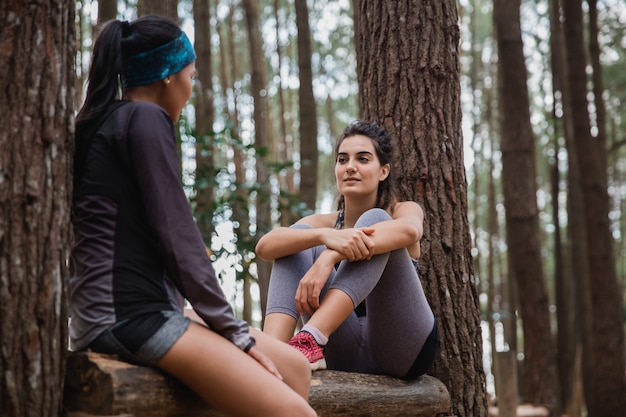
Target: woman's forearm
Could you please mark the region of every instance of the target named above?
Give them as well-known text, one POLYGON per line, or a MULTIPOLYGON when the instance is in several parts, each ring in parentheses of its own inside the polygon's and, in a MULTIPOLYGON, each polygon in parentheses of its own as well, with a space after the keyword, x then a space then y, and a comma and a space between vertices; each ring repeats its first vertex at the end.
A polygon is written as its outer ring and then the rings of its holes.
POLYGON ((295 228, 282 227, 272 230, 263 236, 258 242, 255 250, 258 256, 265 260, 270 261, 299 252, 306 249, 322 244, 323 234, 326 228, 299 229, 295 228))
POLYGON ((389 220, 370 226, 376 231, 369 236, 374 242, 374 254, 386 253, 401 248, 406 247, 420 240, 422 231, 414 223, 395 220, 389 220))

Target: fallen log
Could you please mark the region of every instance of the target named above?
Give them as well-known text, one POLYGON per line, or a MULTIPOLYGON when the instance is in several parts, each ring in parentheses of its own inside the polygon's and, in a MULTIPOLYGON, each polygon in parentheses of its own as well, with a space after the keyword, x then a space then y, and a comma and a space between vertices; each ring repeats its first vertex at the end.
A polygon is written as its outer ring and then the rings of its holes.
MULTIPOLYGON (((71 353, 68 358, 64 392, 64 405, 70 417, 89 416, 159 417, 174 416, 197 417, 223 417, 223 414, 214 409, 176 379, 156 369, 134 365, 118 360, 115 356, 81 352, 71 353)), ((380 416, 391 417, 395 416, 430 417, 448 413, 450 409, 450 399, 448 391, 441 381, 431 376, 424 376, 409 382, 383 376, 324 370, 313 373, 309 402, 320 416, 380 416)))

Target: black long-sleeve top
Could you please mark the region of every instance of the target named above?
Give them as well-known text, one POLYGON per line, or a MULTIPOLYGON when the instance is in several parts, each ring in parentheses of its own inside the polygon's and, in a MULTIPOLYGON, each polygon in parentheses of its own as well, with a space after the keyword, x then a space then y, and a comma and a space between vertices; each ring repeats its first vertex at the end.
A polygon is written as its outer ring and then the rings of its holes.
POLYGON ((74 239, 70 262, 70 337, 73 350, 83 349, 105 329, 118 321, 144 313, 165 310, 181 310, 185 299, 189 300, 193 308, 209 327, 243 349, 255 340, 248 333, 248 323, 236 318, 219 284, 181 184, 173 122, 167 113, 152 102, 117 102, 114 110, 109 112, 98 121, 77 131, 72 216, 74 239))

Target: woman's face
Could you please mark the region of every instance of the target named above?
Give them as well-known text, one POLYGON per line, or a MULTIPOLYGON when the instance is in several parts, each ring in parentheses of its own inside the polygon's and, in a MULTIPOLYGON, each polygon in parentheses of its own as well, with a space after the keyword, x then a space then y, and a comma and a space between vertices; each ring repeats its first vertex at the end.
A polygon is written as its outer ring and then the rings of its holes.
POLYGON ((177 73, 169 77, 169 83, 166 79, 166 93, 164 97, 162 106, 170 115, 170 116, 175 124, 178 120, 183 108, 190 98, 191 96, 193 84, 193 80, 195 76, 195 63, 194 61, 177 73))
POLYGON ((389 164, 381 165, 375 150, 374 145, 369 137, 361 135, 346 137, 339 146, 337 156, 335 168, 335 172, 338 190, 345 198, 354 197, 364 197, 376 199, 379 183, 387 178, 390 168, 389 164))

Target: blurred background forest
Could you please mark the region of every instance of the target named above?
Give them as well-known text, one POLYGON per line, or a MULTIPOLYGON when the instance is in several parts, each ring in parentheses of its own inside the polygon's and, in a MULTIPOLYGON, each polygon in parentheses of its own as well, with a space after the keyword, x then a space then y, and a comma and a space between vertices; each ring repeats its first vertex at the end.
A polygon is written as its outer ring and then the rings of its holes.
MULTIPOLYGON (((480 299, 488 393, 496 394, 495 352, 513 352, 515 362, 524 363, 531 343, 546 344, 546 352, 556 352, 555 378, 559 381, 549 391, 559 398, 560 408, 572 416, 583 415, 582 375, 587 373, 581 351, 587 333, 603 334, 623 351, 623 305, 626 268, 626 224, 622 214, 626 207, 626 5, 622 0, 582 1, 582 26, 576 34, 560 26, 570 2, 523 0, 517 11, 487 0, 459 0, 458 4, 461 39, 460 50, 464 148, 473 257, 480 299), (571 56, 564 57, 568 39, 582 39, 582 82, 583 114, 570 107, 564 96, 580 97, 580 93, 563 88, 566 78, 576 75, 571 56), (592 163, 577 130, 586 132, 589 146, 603 149, 592 163), (583 232, 597 229, 603 232, 597 243, 583 232), (516 115, 526 116, 525 128, 509 118, 516 115), (580 277, 590 266, 595 275, 580 277), (594 212, 592 202, 601 200, 601 206, 594 212)), ((330 210, 335 203, 332 145, 344 126, 359 117, 353 11, 354 3, 349 0, 265 0, 157 1, 77 0, 76 14, 78 42, 76 103, 81 103, 92 40, 99 23, 114 18, 129 20, 148 13, 165 14, 179 21, 196 46, 198 57, 194 95, 179 126, 182 178, 225 290, 240 316, 260 327, 269 267, 254 257, 255 239, 271 227, 287 225, 313 210, 330 210)), ((532 378, 521 370, 520 397, 551 404, 550 396, 532 395, 532 378)))

